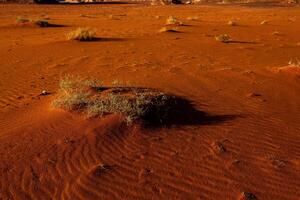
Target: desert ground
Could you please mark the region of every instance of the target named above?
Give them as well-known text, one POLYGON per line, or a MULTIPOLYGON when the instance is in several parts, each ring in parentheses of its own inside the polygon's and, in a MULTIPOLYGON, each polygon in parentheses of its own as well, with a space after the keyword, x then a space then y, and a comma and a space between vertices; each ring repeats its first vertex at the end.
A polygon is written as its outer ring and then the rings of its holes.
POLYGON ((300 57, 300 6, 258 4, 222 5, 186 5, 152 6, 141 3, 119 4, 67 5, 0 4, 0 196, 0 200, 51 199, 75 200, 80 199, 180 199, 219 200, 250 199, 273 200, 300 200, 300 81, 299 62, 295 64, 300 57), (52 101, 57 97, 60 79, 67 74, 99 79, 107 87, 117 84, 124 87, 151 88, 184 98, 190 102, 194 110, 182 108, 182 114, 177 115, 171 124, 151 127, 138 122, 126 125, 119 114, 110 114, 99 117, 89 118, 78 112, 73 112, 53 107, 52 101), (66 34, 79 27, 89 27, 95 31, 97 39, 89 42, 71 41, 66 38, 66 34), (56 26, 42 27, 15 22, 18 17, 34 19, 44 18, 56 26), (172 15, 182 22, 175 31, 160 32, 161 27, 166 27, 166 19, 172 15), (229 42, 216 41, 215 36, 227 34, 231 37, 229 42), (234 25, 229 25, 228 21, 235 21, 234 25))

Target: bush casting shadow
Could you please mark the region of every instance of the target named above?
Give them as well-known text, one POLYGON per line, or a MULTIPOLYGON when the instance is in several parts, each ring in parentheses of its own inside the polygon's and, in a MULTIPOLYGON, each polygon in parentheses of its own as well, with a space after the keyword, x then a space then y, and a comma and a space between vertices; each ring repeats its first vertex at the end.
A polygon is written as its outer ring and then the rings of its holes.
POLYGON ((60 81, 60 88, 57 97, 53 103, 54 106, 68 110, 83 113, 89 117, 99 117, 110 114, 118 114, 123 116, 128 125, 138 121, 148 127, 158 127, 176 125, 203 125, 219 123, 236 118, 232 115, 224 115, 212 116, 196 109, 190 101, 184 98, 162 92, 154 89, 135 87, 104 87, 100 85, 98 80, 85 80, 78 77, 67 76, 60 81))

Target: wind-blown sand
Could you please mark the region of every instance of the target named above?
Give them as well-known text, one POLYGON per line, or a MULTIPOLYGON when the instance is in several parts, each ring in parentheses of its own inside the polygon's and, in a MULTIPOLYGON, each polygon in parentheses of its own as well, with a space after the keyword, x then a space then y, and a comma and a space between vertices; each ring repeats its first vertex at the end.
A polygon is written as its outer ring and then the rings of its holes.
POLYGON ((0 177, 0 200, 17 199, 171 199, 241 199, 243 192, 251 192, 257 199, 270 200, 298 200, 300 195, 300 77, 292 75, 294 71, 274 73, 273 68, 286 66, 290 59, 300 58, 300 7, 222 6, 158 6, 105 4, 99 5, 0 5, 0 177), (188 99, 202 115, 179 116, 171 126, 146 128, 140 124, 128 126, 122 122, 120 116, 110 115, 102 118, 88 119, 79 114, 54 109, 51 105, 58 89, 59 78, 65 73, 97 78, 108 86, 115 82, 127 86, 154 88, 188 99), (96 29, 99 40, 88 42, 66 41, 66 34, 76 28, 86 26, 96 29), (18 15, 34 19, 44 17, 50 18, 49 22, 63 26, 59 27, 42 28, 16 24, 15 20, 18 15), (159 33, 169 15, 175 16, 187 26, 179 26, 176 33, 159 33), (224 44, 215 40, 215 36, 227 33, 234 42, 224 44), (235 20, 239 26, 227 26, 229 20, 235 20), (44 90, 52 94, 45 96, 38 96, 44 90), (263 20, 268 20, 268 24, 260 25, 263 20), (81 13, 89 17, 80 17, 81 13))

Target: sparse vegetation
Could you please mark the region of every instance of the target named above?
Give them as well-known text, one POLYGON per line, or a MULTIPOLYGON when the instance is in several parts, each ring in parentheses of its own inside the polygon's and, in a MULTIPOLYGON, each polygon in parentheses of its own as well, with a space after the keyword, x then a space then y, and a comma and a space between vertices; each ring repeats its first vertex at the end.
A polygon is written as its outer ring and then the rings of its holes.
POLYGON ((43 19, 44 20, 37 20, 33 22, 40 27, 49 27, 50 25, 48 21, 43 19))
POLYGON ((167 32, 178 32, 177 28, 171 27, 162 27, 159 31, 160 33, 167 32))
POLYGON ((22 17, 17 17, 16 22, 19 23, 25 23, 30 22, 30 19, 22 17))
POLYGON ((96 16, 85 14, 81 14, 78 16, 83 17, 90 18, 94 18, 96 16))
POLYGON ((88 90, 91 85, 90 81, 86 81, 79 77, 72 76, 68 75, 61 79, 59 86, 60 88, 58 97, 54 100, 53 105, 56 107, 65 108, 63 109, 70 110, 80 109, 82 108, 88 104, 88 98, 91 94, 89 90, 88 90))
POLYGON ((290 4, 299 4, 299 0, 287 0, 287 3, 290 4))
POLYGON ((89 117, 95 117, 113 113, 123 115, 126 122, 129 123, 139 119, 154 121, 161 123, 168 117, 170 107, 177 102, 176 101, 175 97, 164 94, 164 93, 148 89, 139 88, 117 87, 113 87, 109 88, 100 86, 99 81, 91 80, 85 80, 79 77, 67 76, 60 80, 60 88, 57 97, 52 104, 56 107, 72 111, 78 111, 84 113, 89 117))
POLYGON ((230 22, 229 20, 227 24, 230 26, 237 26, 238 25, 236 21, 230 20, 230 22))
POLYGON ((172 16, 169 16, 166 21, 166 25, 174 25, 179 26, 184 24, 176 18, 172 16))
POLYGON ((288 64, 290 65, 288 66, 299 67, 300 67, 300 60, 296 58, 297 59, 294 59, 290 60, 288 64))
POLYGON ((229 35, 227 34, 221 34, 223 35, 215 36, 216 41, 221 41, 219 42, 227 43, 231 41, 231 39, 229 35))
POLYGON ((35 20, 21 17, 18 17, 16 20, 17 23, 25 24, 29 23, 28 24, 36 25, 40 27, 49 27, 50 25, 50 24, 47 20, 43 19, 39 19, 35 20))
POLYGON ((95 31, 91 30, 93 29, 87 28, 79 28, 71 32, 67 35, 67 38, 70 40, 87 41, 91 41, 95 39, 95 35, 96 35, 95 31))
POLYGON ((117 79, 116 79, 112 81, 112 85, 116 86, 120 86, 123 82, 117 79))

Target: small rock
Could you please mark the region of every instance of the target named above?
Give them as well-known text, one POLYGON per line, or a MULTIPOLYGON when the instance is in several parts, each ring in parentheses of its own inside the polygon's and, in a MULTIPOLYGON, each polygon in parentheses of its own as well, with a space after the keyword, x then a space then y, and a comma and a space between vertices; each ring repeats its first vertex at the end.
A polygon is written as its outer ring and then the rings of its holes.
POLYGON ((239 200, 257 200, 257 198, 253 193, 247 192, 242 192, 241 197, 240 196, 239 200))

